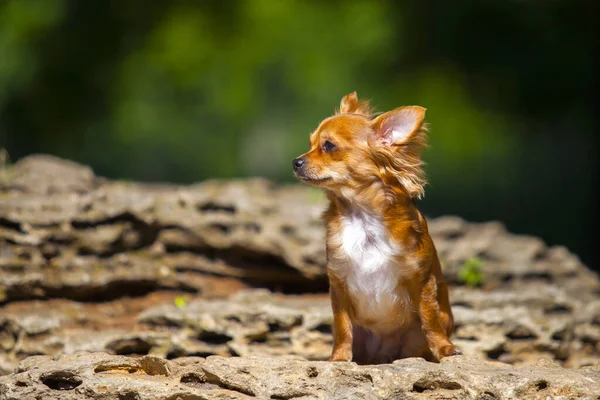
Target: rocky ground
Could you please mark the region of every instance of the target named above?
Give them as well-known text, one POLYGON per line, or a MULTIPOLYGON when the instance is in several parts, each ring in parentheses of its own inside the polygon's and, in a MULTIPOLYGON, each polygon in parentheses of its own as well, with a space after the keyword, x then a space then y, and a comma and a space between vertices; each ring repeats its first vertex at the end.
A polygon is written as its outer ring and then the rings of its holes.
POLYGON ((448 358, 437 364, 414 358, 399 360, 391 364, 372 366, 358 366, 353 363, 332 363, 291 360, 284 357, 186 357, 169 360, 153 356, 138 358, 109 355, 105 353, 78 353, 54 358, 47 356, 33 356, 23 361, 8 379, 0 381, 0 395, 6 400, 37 399, 75 399, 90 398, 105 399, 190 400, 213 399, 428 399, 523 399, 527 398, 548 399, 597 399, 600 392, 600 372, 597 368, 565 369, 549 361, 542 361, 530 367, 513 367, 497 362, 493 363, 463 356, 448 358))
POLYGON ((331 349, 331 321, 324 264, 323 228, 319 218, 324 202, 320 192, 301 186, 275 186, 264 180, 213 182, 184 186, 109 181, 98 177, 87 167, 47 156, 32 156, 0 172, 0 375, 0 399, 59 398, 180 399, 260 397, 265 398, 545 398, 552 395, 567 398, 600 398, 600 387, 600 280, 563 247, 547 247, 539 238, 509 234, 499 222, 472 224, 453 216, 430 220, 430 228, 449 281, 457 327, 454 339, 466 355, 434 365, 415 358, 381 366, 323 363, 331 349), (482 276, 475 288, 464 284, 464 270, 480 263, 482 276))

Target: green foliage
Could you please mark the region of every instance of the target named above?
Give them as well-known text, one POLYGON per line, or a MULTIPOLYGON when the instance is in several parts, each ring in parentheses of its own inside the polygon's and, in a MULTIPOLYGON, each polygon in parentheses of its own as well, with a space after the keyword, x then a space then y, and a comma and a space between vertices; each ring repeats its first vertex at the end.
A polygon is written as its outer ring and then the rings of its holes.
POLYGON ((478 258, 471 258, 465 261, 465 262, 460 268, 458 277, 460 282, 470 287, 475 287, 479 286, 483 283, 484 279, 482 269, 483 261, 478 258))
MULTIPOLYGON (((425 65, 416 70, 407 67, 391 68, 409 57, 410 37, 404 15, 411 11, 389 1, 349 0, 341 5, 333 2, 238 0, 233 8, 223 9, 204 3, 172 2, 156 20, 150 13, 139 15, 150 27, 124 52, 115 54, 103 66, 83 64, 89 71, 71 70, 66 62, 52 62, 67 80, 74 71, 83 78, 75 84, 91 86, 97 99, 90 102, 90 107, 99 100, 103 115, 62 123, 62 119, 41 119, 36 127, 40 135, 65 137, 61 142, 43 141, 49 151, 90 163, 100 172, 114 177, 159 180, 191 181, 214 177, 248 176, 259 175, 278 180, 292 180, 289 161, 308 148, 308 134, 320 120, 332 112, 344 94, 357 90, 360 96, 371 98, 380 109, 389 109, 404 104, 417 103, 429 108, 428 119, 433 125, 431 161, 441 180, 460 173, 469 178, 473 158, 493 159, 505 156, 513 149, 515 139, 504 122, 486 110, 481 110, 465 88, 466 82, 451 64, 425 65), (76 135, 82 135, 78 145, 65 139, 76 135), (63 129, 76 129, 64 134, 63 129)), ((50 35, 64 23, 66 2, 10 0, 2 6, 0 36, 0 49, 4 68, 0 68, 0 87, 24 85, 35 77, 35 69, 48 68, 34 44, 44 35, 50 35)), ((128 8, 117 6, 98 14, 96 18, 126 19, 128 8)), ((59 30, 55 40, 83 41, 59 30)), ((68 116, 70 104, 52 105, 68 116)), ((71 100, 78 103, 87 100, 78 98, 71 100)))
POLYGON ((188 303, 187 302, 187 297, 185 296, 178 296, 174 299, 174 303, 177 308, 182 309, 186 308, 188 303))
POLYGON ((512 229, 540 234, 551 243, 562 242, 577 250, 593 242, 589 209, 594 208, 595 175, 580 172, 591 170, 597 157, 589 144, 595 140, 590 92, 596 73, 592 57, 594 15, 582 0, 566 2, 437 2, 433 4, 387 0, 309 0, 153 1, 4 0, 0 2, 0 147, 8 148, 14 161, 34 152, 50 153, 92 165, 98 175, 120 179, 189 182, 207 179, 259 175, 281 182, 292 182, 291 160, 308 149, 308 135, 322 119, 332 114, 342 96, 355 90, 381 111, 415 103, 427 108, 426 120, 431 124, 430 149, 424 154, 429 182, 424 209, 432 216, 453 212, 469 219, 500 218, 512 229), (557 185, 569 195, 564 206, 572 211, 548 219, 557 185), (528 200, 514 208, 514 195, 528 200), (581 226, 575 233, 556 226, 581 226))
POLYGON ((31 81, 39 67, 38 55, 35 48, 36 42, 50 29, 62 20, 64 9, 64 0, 29 0, 24 2, 19 0, 4 0, 0 5, 0 112, 7 97, 15 91, 25 86, 31 81))

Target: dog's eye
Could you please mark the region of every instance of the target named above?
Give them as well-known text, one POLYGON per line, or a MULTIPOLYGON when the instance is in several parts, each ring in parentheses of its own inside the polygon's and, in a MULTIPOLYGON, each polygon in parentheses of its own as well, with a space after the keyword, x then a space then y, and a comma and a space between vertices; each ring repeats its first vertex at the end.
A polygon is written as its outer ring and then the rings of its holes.
POLYGON ((325 152, 329 152, 333 151, 336 147, 333 143, 329 141, 325 141, 322 146, 323 151, 325 152))

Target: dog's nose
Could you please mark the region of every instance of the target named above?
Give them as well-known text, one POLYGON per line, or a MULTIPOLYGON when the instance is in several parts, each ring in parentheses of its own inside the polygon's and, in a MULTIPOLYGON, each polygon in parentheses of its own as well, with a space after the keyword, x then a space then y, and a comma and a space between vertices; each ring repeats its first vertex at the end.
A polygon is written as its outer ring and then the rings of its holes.
POLYGON ((295 170, 297 170, 301 168, 305 165, 306 161, 304 158, 298 158, 293 160, 293 166, 295 170))

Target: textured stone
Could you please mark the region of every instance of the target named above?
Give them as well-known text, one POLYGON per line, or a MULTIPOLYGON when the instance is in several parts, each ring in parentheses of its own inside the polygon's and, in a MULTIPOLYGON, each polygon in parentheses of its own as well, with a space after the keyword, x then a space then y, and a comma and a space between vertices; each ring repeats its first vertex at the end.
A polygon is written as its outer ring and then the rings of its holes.
MULTIPOLYGON (((163 288, 200 292, 207 296, 231 293, 242 287, 258 286, 287 292, 324 291, 328 288, 325 271, 324 228, 319 218, 324 206, 323 194, 313 189, 296 185, 278 187, 259 179, 239 181, 209 181, 201 184, 184 186, 114 182, 95 177, 89 168, 48 156, 31 156, 22 160, 11 169, 11 181, 0 186, 0 301, 37 298, 60 297, 79 299, 119 297, 124 294, 140 294, 163 288)), ((459 272, 465 261, 477 257, 483 261, 483 288, 509 287, 516 282, 558 283, 568 292, 586 296, 599 290, 598 279, 579 262, 578 258, 561 247, 549 248, 537 238, 509 234, 499 222, 470 224, 456 217, 443 217, 430 221, 430 228, 450 283, 460 285, 459 272)))
POLYGON ((31 156, 16 164, 11 174, 14 178, 0 188, 0 301, 61 296, 76 299, 95 297, 104 298, 129 293, 147 292, 159 287, 203 292, 206 296, 228 292, 227 284, 218 285, 212 277, 225 277, 236 282, 231 292, 242 286, 254 285, 298 291, 327 289, 324 267, 323 229, 318 219, 323 203, 314 200, 314 192, 296 187, 276 187, 264 180, 209 182, 188 186, 158 185, 112 182, 94 177, 89 168, 47 156, 31 156))
MULTIPOLYGON (((62 300, 11 303, 5 306, 0 317, 0 350, 6 352, 4 373, 26 356, 38 354, 70 354, 81 350, 106 352, 123 355, 153 355, 170 358, 186 356, 284 356, 308 360, 326 360, 330 353, 332 344, 332 316, 328 297, 324 295, 292 295, 274 294, 263 289, 242 291, 227 298, 210 299, 187 297, 183 304, 176 305, 176 294, 168 292, 132 299, 120 299, 97 304, 80 303, 62 300)), ((590 311, 596 304, 568 298, 563 290, 552 285, 534 286, 528 284, 509 290, 483 291, 469 288, 454 288, 451 294, 456 324, 454 339, 466 355, 482 359, 495 360, 515 365, 534 365, 541 357, 547 357, 565 366, 578 367, 593 365, 600 359, 600 327, 592 320, 596 314, 590 311)))
POLYGON ((563 369, 544 360, 533 367, 518 368, 461 356, 454 357, 439 364, 430 363, 418 358, 403 359, 390 364, 374 366, 359 366, 353 363, 312 362, 260 357, 246 357, 226 358, 214 356, 206 358, 185 358, 168 361, 151 357, 133 358, 96 353, 78 353, 54 359, 38 356, 25 359, 12 375, 0 378, 0 397, 7 400, 52 399, 244 399, 350 399, 354 398, 375 399, 506 399, 551 398, 596 399, 600 390, 600 371, 596 369, 563 369))
POLYGON ((319 216, 325 206, 321 193, 302 186, 275 186, 264 180, 213 181, 187 186, 114 182, 96 177, 89 168, 47 156, 31 156, 14 166, 8 182, 0 183, 0 376, 0 398, 113 398, 117 399, 286 398, 463 398, 490 399, 513 398, 592 398, 597 391, 600 354, 600 290, 598 277, 562 246, 548 247, 538 238, 511 234, 498 222, 472 224, 452 215, 428 221, 451 289, 450 296, 456 321, 454 340, 466 354, 434 365, 414 358, 376 367, 324 363, 332 349, 331 314, 325 273, 324 232, 319 216), (461 281, 461 271, 476 258, 481 267, 482 281, 470 288, 461 281))

